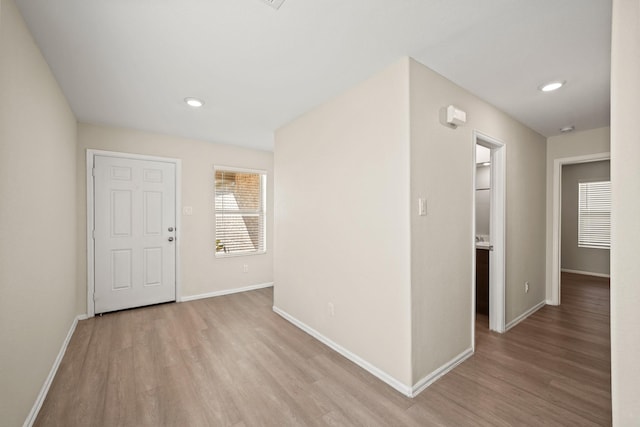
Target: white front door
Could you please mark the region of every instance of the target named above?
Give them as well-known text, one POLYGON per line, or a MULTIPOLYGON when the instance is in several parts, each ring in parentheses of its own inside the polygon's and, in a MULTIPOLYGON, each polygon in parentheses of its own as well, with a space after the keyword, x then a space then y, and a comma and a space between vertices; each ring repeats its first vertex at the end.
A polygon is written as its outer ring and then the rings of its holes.
POLYGON ((176 167, 174 163, 132 159, 95 155, 94 160, 94 254, 95 289, 94 296, 95 312, 100 313, 176 300, 176 258, 175 254, 176 202, 176 167))

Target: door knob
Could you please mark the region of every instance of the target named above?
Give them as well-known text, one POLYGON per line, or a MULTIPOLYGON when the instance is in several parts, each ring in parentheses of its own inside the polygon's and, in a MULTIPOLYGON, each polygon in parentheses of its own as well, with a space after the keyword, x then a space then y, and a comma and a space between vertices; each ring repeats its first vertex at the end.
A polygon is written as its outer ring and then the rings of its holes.
POLYGON ((170 242, 171 242, 175 239, 173 237, 169 237, 168 240, 170 242))
POLYGON ((169 232, 173 232, 174 231, 174 227, 169 227, 168 230, 169 232))

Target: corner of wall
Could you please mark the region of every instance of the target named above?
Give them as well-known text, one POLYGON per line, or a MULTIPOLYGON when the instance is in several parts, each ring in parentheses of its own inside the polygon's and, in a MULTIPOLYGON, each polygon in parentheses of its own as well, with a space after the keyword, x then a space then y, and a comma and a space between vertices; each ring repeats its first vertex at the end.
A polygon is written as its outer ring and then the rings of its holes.
POLYGON ((409 387, 411 383, 409 193, 408 58, 403 58, 366 80, 296 119, 276 132, 275 159, 278 173, 276 199, 275 305, 328 339, 409 387), (312 210, 308 200, 309 193, 320 199, 339 201, 342 210, 336 211, 317 207, 312 210), (380 348, 381 340, 395 351, 387 353, 380 348), (328 314, 328 306, 335 307, 335 315, 328 314), (318 225, 309 230, 308 222, 318 225), (303 232, 307 239, 299 239, 303 232))
POLYGON ((512 320, 543 301, 545 292, 545 164, 546 142, 543 137, 420 63, 410 59, 410 116, 412 240, 411 244, 412 272, 411 282, 412 302, 412 354, 413 380, 418 381, 424 376, 439 369, 473 346, 472 315, 472 264, 473 248, 472 223, 473 188, 472 178, 474 139, 472 134, 476 131, 506 143, 507 149, 507 197, 506 217, 507 231, 506 306, 505 321, 512 320), (455 129, 443 125, 443 110, 449 105, 454 105, 468 112, 466 124, 455 129), (427 199, 427 216, 417 216, 417 202, 419 198, 427 199), (524 295, 520 285, 530 280, 534 291, 524 295))

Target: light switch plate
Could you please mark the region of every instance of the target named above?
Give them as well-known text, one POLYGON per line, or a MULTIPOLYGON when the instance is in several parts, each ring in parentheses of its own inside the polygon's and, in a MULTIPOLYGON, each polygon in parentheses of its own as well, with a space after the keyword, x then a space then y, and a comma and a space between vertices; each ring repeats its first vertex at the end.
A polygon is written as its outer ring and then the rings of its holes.
POLYGON ((427 214, 427 202, 425 198, 419 198, 418 201, 418 214, 421 216, 426 216, 427 214))
POLYGON ((184 206, 183 209, 183 215, 188 216, 192 215, 193 213, 193 207, 191 206, 184 206))

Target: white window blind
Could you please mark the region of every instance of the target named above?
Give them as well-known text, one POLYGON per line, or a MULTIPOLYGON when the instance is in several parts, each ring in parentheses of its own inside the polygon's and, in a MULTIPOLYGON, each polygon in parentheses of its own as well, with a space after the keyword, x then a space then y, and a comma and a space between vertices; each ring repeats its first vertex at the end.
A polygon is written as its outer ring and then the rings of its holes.
POLYGON ((599 248, 610 249, 611 188, 610 181, 599 181, 597 182, 583 182, 579 183, 578 221, 578 247, 599 248))
POLYGON ((264 174, 252 172, 241 172, 229 170, 215 170, 215 215, 216 237, 216 254, 242 254, 259 253, 265 251, 265 184, 266 178, 264 174))

